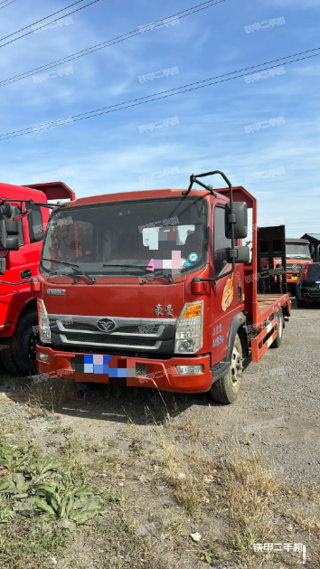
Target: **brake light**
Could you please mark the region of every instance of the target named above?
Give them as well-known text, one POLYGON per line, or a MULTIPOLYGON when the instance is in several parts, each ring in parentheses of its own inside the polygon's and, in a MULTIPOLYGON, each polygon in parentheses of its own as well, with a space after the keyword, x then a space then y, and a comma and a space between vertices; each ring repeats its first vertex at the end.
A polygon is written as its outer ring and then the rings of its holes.
POLYGON ((308 267, 308 265, 306 265, 303 271, 302 276, 302 281, 305 281, 306 279, 308 267))

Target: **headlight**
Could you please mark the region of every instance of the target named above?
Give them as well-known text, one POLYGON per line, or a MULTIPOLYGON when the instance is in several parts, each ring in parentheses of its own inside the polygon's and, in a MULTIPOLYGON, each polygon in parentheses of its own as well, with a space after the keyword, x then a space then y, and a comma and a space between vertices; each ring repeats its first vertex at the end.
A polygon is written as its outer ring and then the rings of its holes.
POLYGON ((176 331, 175 344, 175 353, 186 354, 186 353, 193 354, 197 353, 202 348, 203 342, 203 300, 185 304, 181 313, 178 319, 176 331))
POLYGON ((40 340, 43 342, 47 343, 51 343, 51 334, 50 323, 46 309, 45 305, 42 299, 37 299, 38 318, 39 326, 39 332, 40 340))

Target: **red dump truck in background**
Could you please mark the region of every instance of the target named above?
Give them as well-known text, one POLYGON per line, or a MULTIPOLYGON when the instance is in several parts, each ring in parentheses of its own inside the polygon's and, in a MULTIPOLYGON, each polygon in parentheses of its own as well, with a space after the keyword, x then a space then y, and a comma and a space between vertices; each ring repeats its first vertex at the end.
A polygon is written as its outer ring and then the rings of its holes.
POLYGON ((30 291, 30 279, 37 276, 43 238, 52 205, 48 204, 48 200, 75 200, 75 195, 72 189, 62 182, 40 184, 32 184, 28 186, 18 186, 0 183, 0 231, 0 352, 3 364, 8 371, 13 374, 26 374, 35 371, 35 349, 38 338, 38 322, 36 300, 36 295, 30 291))
MULTIPOLYGON (((257 362, 269 347, 279 347, 282 338, 285 322, 291 312, 289 296, 276 289, 283 285, 271 274, 267 294, 257 295, 257 275, 260 270, 257 246, 257 201, 242 187, 232 187, 226 176, 220 171, 190 177, 190 187, 187 191, 168 189, 103 195, 80 199, 53 213, 48 224, 42 250, 38 278, 31 283, 31 290, 38 294, 39 329, 40 337, 36 357, 38 372, 56 377, 68 375, 81 382, 99 382, 111 385, 153 387, 172 392, 196 393, 210 391, 214 399, 223 403, 231 403, 238 395, 245 361, 257 362), (252 260, 248 248, 240 244, 247 235, 247 207, 253 211, 252 260), (200 181, 204 176, 220 174, 229 187, 216 190, 200 181), (195 183, 201 186, 200 190, 193 189, 195 183)), ((270 237, 268 251, 264 245, 263 255, 270 259, 269 266, 273 266, 274 250, 279 251, 270 237)))
POLYGON ((287 277, 288 291, 295 295, 295 288, 301 268, 301 267, 307 263, 313 263, 312 254, 314 250, 314 246, 306 239, 286 239, 286 257, 287 277))

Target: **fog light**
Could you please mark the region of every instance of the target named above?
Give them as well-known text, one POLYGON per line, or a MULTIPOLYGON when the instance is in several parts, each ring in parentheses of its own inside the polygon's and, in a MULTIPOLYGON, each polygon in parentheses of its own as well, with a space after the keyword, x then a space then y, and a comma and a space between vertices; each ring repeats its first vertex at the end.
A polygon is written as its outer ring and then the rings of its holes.
POLYGON ((177 372, 178 370, 179 375, 197 375, 203 373, 204 369, 204 365, 182 365, 180 366, 176 366, 177 372))
POLYGON ((49 355, 50 354, 42 353, 41 351, 38 355, 38 359, 41 361, 47 362, 49 355))

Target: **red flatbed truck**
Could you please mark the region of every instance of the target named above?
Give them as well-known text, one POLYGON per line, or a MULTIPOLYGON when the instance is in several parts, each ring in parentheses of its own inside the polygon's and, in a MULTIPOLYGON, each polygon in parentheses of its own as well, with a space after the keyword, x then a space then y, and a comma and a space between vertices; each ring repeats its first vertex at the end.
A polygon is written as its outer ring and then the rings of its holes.
POLYGON ((11 204, 12 214, 10 219, 4 215, 1 216, 0 228, 0 352, 3 364, 9 373, 16 374, 27 374, 35 371, 35 349, 38 338, 38 321, 36 303, 36 295, 30 291, 30 279, 37 275, 42 243, 46 225, 50 215, 49 209, 54 206, 48 204, 48 200, 68 199, 75 200, 75 195, 72 189, 62 182, 26 185, 20 186, 0 183, 0 207, 5 208, 7 204, 11 204))
POLYGON ((291 314, 290 301, 288 294, 257 295, 258 256, 257 251, 257 201, 242 187, 232 187, 226 176, 220 171, 191 176, 188 191, 169 189, 104 195, 79 199, 53 214, 49 222, 43 246, 38 277, 30 286, 38 295, 40 342, 37 346, 37 368, 40 373, 56 377, 68 375, 81 382, 98 382, 122 386, 157 387, 164 391, 191 393, 211 391, 213 398, 223 403, 231 403, 238 396, 245 358, 257 363, 269 346, 278 347, 282 338, 284 322, 291 314), (241 239, 247 236, 247 207, 253 211, 252 262, 248 247, 241 246, 241 239), (229 187, 216 190, 199 180, 203 177, 220 173, 229 187), (201 186, 200 191, 193 188, 195 182, 201 186))

